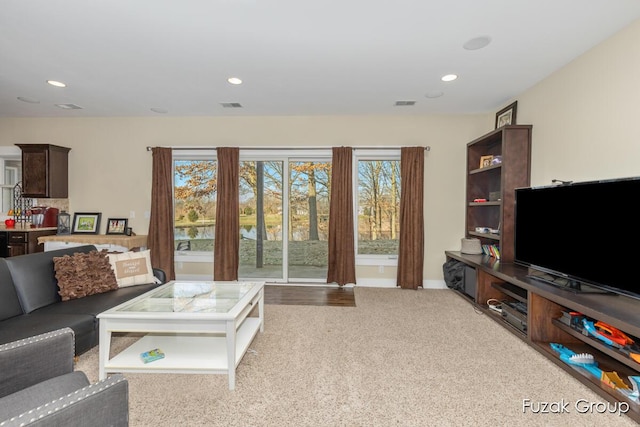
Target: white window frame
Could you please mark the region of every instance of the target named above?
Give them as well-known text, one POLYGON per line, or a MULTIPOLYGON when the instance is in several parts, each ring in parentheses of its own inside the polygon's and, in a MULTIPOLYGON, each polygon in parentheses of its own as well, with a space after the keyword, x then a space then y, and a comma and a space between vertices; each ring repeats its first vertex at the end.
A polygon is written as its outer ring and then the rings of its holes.
POLYGON ((354 237, 356 266, 397 266, 398 262, 398 255, 358 254, 358 223, 359 201, 358 193, 359 177, 359 172, 358 167, 359 161, 385 160, 392 161, 400 161, 401 156, 401 152, 400 148, 396 149, 359 149, 355 148, 353 155, 353 175, 352 179, 353 183, 353 192, 354 196, 353 201, 354 237))

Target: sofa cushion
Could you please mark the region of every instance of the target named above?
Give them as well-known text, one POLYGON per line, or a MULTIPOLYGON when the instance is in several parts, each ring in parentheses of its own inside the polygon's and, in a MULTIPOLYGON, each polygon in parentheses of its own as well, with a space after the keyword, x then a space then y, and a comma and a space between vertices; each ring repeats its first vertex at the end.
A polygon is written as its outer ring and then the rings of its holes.
MULTIPOLYGON (((44 307, 43 309, 35 311, 29 314, 17 316, 2 321, 0 329, 0 344, 8 343, 14 341, 53 331, 60 328, 69 327, 74 331, 76 339, 76 348, 81 337, 90 334, 95 334, 96 324, 96 320, 94 316, 86 314, 61 314, 42 311, 49 307, 44 307)), ((64 304, 53 304, 52 307, 64 304)))
POLYGON ((12 278, 4 258, 0 258, 0 321, 23 313, 14 285, 12 278))
POLYGON ((119 287, 123 287, 153 283, 159 283, 153 273, 150 258, 150 249, 137 252, 128 252, 116 254, 108 254, 109 260, 114 270, 119 287))
POLYGON ((83 298, 66 301, 64 303, 56 304, 41 308, 36 312, 43 315, 48 314, 81 314, 95 316, 118 305, 134 298, 159 286, 155 284, 143 285, 121 288, 116 291, 91 295, 83 298))
POLYGON ((102 293, 114 290, 118 288, 115 276, 108 259, 106 251, 92 251, 88 253, 78 253, 71 255, 65 255, 61 257, 54 257, 55 273, 58 283, 59 291, 62 301, 85 297, 90 295, 102 293))
POLYGON ((51 402, 85 387, 90 384, 85 374, 79 371, 75 371, 70 373, 49 379, 7 396, 0 398, 0 420, 7 420, 29 410, 51 402))
POLYGON ((34 310, 62 300, 58 294, 57 282, 55 275, 53 258, 62 256, 66 254, 70 255, 77 252, 87 253, 97 249, 92 245, 74 247, 6 258, 7 265, 11 273, 17 294, 24 313, 29 313, 34 310))

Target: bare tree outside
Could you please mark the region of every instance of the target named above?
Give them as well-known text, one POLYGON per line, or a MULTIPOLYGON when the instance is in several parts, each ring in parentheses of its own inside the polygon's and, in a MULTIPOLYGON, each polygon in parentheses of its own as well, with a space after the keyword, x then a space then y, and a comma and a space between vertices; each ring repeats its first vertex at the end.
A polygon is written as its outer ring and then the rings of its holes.
POLYGON ((358 164, 358 254, 397 254, 399 228, 400 162, 396 160, 360 160, 358 164))

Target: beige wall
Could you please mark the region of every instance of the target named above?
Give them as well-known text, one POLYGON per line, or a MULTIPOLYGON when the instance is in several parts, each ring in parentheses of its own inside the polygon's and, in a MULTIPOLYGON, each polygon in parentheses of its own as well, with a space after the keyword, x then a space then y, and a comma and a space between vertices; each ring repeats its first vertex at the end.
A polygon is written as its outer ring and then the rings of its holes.
MULTIPOLYGON (((129 211, 135 211, 135 218, 129 222, 137 234, 147 234, 148 222, 144 215, 150 208, 151 178, 151 154, 145 150, 147 146, 261 146, 296 147, 349 145, 354 146, 383 146, 428 145, 432 148, 425 156, 425 232, 426 236, 425 280, 441 283, 445 249, 459 249, 464 226, 464 171, 466 143, 488 130, 486 115, 469 116, 410 116, 286 117, 212 118, 202 117, 180 118, 76 118, 0 119, 0 146, 18 143, 49 143, 71 147, 70 158, 70 211, 102 212, 104 220, 101 229, 104 234, 107 217, 129 217, 129 211)), ((375 283, 394 283, 395 268, 385 267, 383 274, 376 268, 358 268, 358 275, 375 279, 375 283)), ((202 274, 202 267, 185 263, 179 267, 179 273, 202 274)))
POLYGON ((640 52, 637 47, 640 36, 640 20, 625 29, 583 55, 518 97, 518 120, 523 123, 533 123, 532 170, 532 185, 550 185, 552 178, 579 181, 634 176, 640 176, 640 139, 635 125, 639 119, 640 87, 640 52))

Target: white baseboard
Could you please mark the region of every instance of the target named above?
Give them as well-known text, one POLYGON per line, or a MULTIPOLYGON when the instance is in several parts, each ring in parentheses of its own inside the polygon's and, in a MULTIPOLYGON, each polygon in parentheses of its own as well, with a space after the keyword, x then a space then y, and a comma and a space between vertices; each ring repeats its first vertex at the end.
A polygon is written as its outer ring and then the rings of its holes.
POLYGON ((445 280, 424 280, 423 283, 423 288, 426 289, 448 289, 444 281, 445 280))

